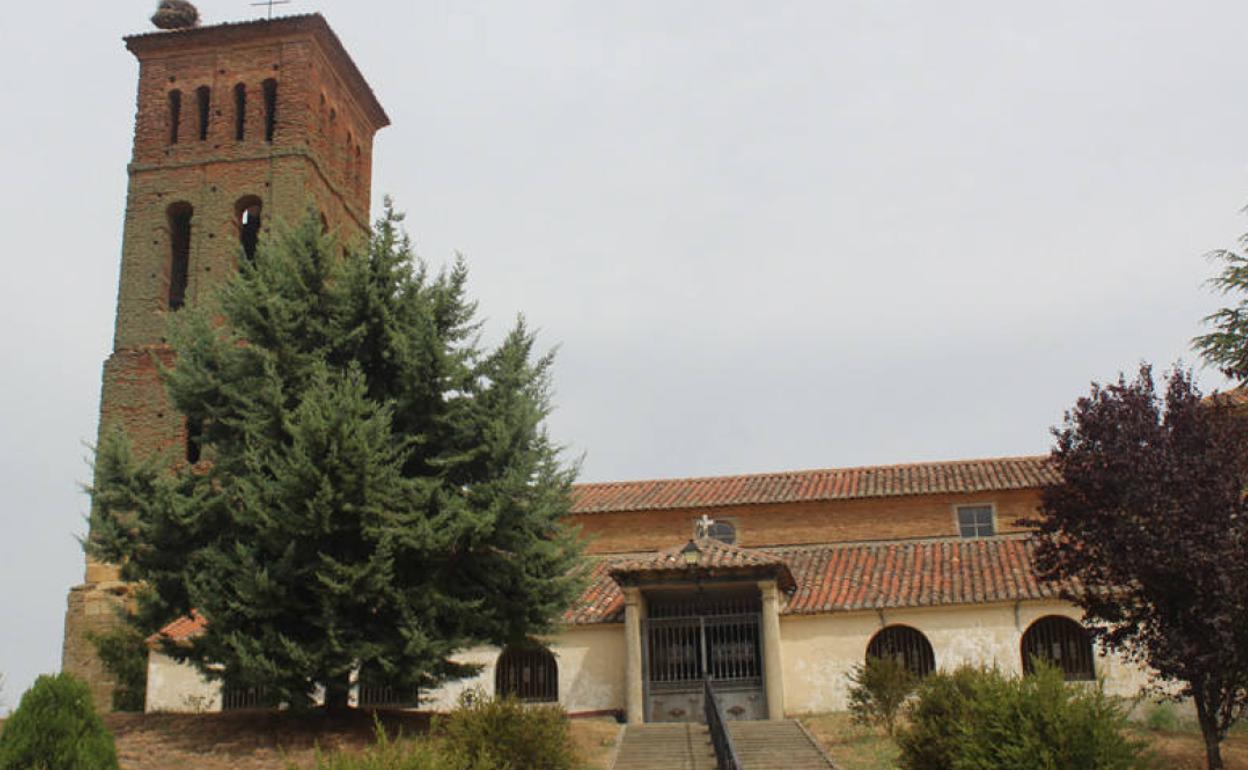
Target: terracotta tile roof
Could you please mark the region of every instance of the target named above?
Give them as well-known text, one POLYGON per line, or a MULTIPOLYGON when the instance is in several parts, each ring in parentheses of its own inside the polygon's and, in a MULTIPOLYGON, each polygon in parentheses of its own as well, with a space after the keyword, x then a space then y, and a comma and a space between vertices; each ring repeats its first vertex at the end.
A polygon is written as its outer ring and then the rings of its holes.
MULTIPOLYGON (((970 540, 952 539, 835 544, 745 550, 720 544, 705 549, 703 567, 741 567, 786 565, 796 590, 788 596, 784 615, 807 615, 859 610, 938 606, 1005 601, 1057 599, 1058 587, 1037 581, 1032 568, 1033 548, 1024 536, 1005 536, 970 540)), ((678 547, 661 552, 596 558, 590 564, 586 588, 562 619, 567 624, 586 625, 623 622, 623 593, 612 575, 639 571, 684 570, 678 547)), ((179 642, 202 632, 207 622, 196 613, 176 620, 148 639, 151 646, 163 637, 179 642)))
POLYGON ((957 539, 803 547, 776 550, 789 564, 799 586, 790 598, 784 614, 812 614, 850 610, 895 608, 1057 598, 1057 587, 1039 582, 1033 572, 1033 548, 1024 537, 1010 536, 969 540, 957 539))
POLYGON ((1228 391, 1222 392, 1215 392, 1205 397, 1205 402, 1228 407, 1237 408, 1248 406, 1248 386, 1239 386, 1228 391))
POLYGON ((190 616, 184 616, 173 621, 151 636, 146 641, 149 646, 157 645, 163 639, 175 642, 184 641, 201 633, 207 628, 207 622, 198 611, 193 610, 190 616))
MULTIPOLYGON (((1032 547, 1023 535, 969 540, 953 539, 836 544, 759 549, 755 553, 786 561, 797 588, 787 599, 784 615, 806 615, 847 611, 1057 598, 1057 587, 1039 582, 1032 571, 1032 547)), ((659 556, 602 557, 592 569, 591 582, 576 605, 563 616, 566 623, 579 624, 611 623, 623 621, 623 595, 610 573, 623 566, 659 556)))
POLYGON ((623 616, 624 597, 619 585, 608 575, 608 571, 613 565, 623 561, 604 558, 593 560, 585 589, 573 605, 563 616, 563 622, 575 625, 622 622, 623 616))
POLYGON ((631 559, 618 561, 607 569, 610 578, 617 580, 640 576, 659 578, 668 576, 678 578, 688 575, 691 570, 722 574, 766 573, 777 577, 782 588, 791 588, 794 584, 792 575, 784 560, 765 550, 742 548, 709 538, 700 538, 695 542, 699 551, 697 565, 690 565, 685 562, 682 552, 687 543, 658 552, 631 559))
POLYGON ((836 500, 950 493, 968 493, 1041 487, 1059 481, 1046 456, 1019 457, 835 469, 812 470, 736 476, 578 484, 573 487, 572 514, 715 507, 719 506, 836 500))

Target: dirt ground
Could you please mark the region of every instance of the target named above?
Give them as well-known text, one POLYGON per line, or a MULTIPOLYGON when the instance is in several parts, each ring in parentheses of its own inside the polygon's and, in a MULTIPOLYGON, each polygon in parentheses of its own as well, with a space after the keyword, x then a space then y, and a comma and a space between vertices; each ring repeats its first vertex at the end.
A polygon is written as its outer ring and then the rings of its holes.
MULTIPOLYGON (((360 748, 372 741, 374 727, 371 714, 362 713, 340 718, 268 712, 233 712, 226 714, 181 715, 167 714, 112 714, 103 718, 114 734, 122 770, 286 770, 292 763, 298 767, 311 766, 317 745, 323 750, 360 748)), ((614 720, 586 719, 572 721, 572 735, 589 768, 602 770, 620 729, 614 720)), ((427 714, 389 713, 381 716, 389 733, 401 730, 406 736, 426 731, 429 721, 427 714)))

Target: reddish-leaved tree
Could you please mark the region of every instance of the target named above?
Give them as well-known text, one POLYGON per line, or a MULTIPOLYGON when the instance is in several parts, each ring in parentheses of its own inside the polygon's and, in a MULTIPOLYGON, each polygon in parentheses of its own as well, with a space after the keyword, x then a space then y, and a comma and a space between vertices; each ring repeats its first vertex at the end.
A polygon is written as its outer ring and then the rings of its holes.
POLYGON ((1132 382, 1121 376, 1116 384, 1095 386, 1066 415, 1050 457, 1063 482, 1045 490, 1036 526, 1037 568, 1043 578, 1061 582, 1065 597, 1084 609, 1086 622, 1103 647, 1152 668, 1171 693, 1193 699, 1202 732, 1210 770, 1223 767, 1219 748, 1228 730, 1248 709, 1248 481, 1248 419, 1214 399, 1202 399, 1188 372, 1177 369, 1168 375, 1164 399, 1156 392, 1150 367, 1144 365, 1132 382))

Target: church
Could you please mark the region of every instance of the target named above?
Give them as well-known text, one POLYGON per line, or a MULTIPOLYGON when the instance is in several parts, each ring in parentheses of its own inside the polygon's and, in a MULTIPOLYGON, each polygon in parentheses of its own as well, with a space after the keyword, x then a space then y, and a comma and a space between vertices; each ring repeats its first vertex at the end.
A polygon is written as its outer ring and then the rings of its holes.
MULTIPOLYGON (((1147 671, 1095 650, 1075 608, 1034 577, 1026 530, 1017 522, 1035 514, 1043 487, 1057 480, 1044 457, 1016 457, 715 477, 577 484, 569 520, 584 536, 590 563, 586 589, 562 619, 560 630, 534 649, 466 649, 459 658, 482 667, 477 677, 413 696, 383 687, 356 687, 358 705, 447 709, 469 688, 559 706, 574 715, 613 715, 630 723, 692 721, 703 715, 703 681, 710 676, 728 719, 759 720, 846 708, 849 670, 872 656, 897 657, 918 675, 971 662, 1023 673, 1037 657, 1059 666, 1069 680, 1103 679, 1110 693, 1133 697, 1147 681, 1147 671)), ((173 362, 164 334, 166 314, 198 300, 231 275, 238 253, 250 251, 273 218, 294 219, 311 200, 323 214, 323 223, 350 238, 368 234, 373 137, 390 119, 336 35, 319 14, 209 26, 187 21, 124 41, 140 63, 134 148, 131 159, 113 352, 104 364, 100 424, 124 426, 140 452, 183 451, 195 463, 194 430, 173 409, 160 383, 157 362, 173 362)), ((112 684, 86 637, 115 623, 127 590, 114 566, 88 560, 84 583, 69 591, 62 668, 89 681, 98 704, 107 706, 112 684)), ((145 708, 150 711, 212 711, 256 707, 262 693, 226 690, 160 653, 152 638, 145 708)), ((199 616, 177 620, 157 634, 177 642, 203 629, 199 616)))

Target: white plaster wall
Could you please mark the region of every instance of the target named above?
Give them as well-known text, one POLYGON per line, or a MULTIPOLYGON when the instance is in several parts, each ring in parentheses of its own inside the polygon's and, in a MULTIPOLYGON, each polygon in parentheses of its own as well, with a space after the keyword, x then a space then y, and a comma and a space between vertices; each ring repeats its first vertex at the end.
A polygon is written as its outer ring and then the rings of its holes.
POLYGON ((462 651, 451 658, 456 662, 464 664, 474 664, 484 666, 477 676, 448 683, 435 690, 420 692, 421 703, 419 707, 423 710, 448 711, 454 708, 462 694, 471 689, 479 689, 488 695, 493 695, 494 670, 499 653, 498 647, 482 646, 462 651))
POLYGON ((221 683, 207 680, 191 665, 178 662, 158 651, 150 651, 148 659, 145 712, 213 712, 221 710, 221 683))
POLYGON ((571 627, 551 641, 551 648, 558 662, 560 703, 566 711, 572 714, 584 712, 625 710, 625 669, 626 643, 623 624, 571 627))
MULTIPOLYGON (((624 709, 624 666, 625 644, 623 625, 570 626, 559 634, 546 640, 557 661, 559 704, 569 713, 624 709)), ((448 711, 455 706, 462 693, 475 687, 491 697, 494 692, 494 672, 500 649, 483 646, 464 651, 453 658, 459 662, 484 666, 477 676, 447 684, 436 690, 422 694, 421 708, 437 711, 448 711)))
MULTIPOLYGON (((1021 674, 1021 636, 1033 622, 1047 615, 1061 615, 1079 621, 1081 611, 1065 602, 1047 601, 854 612, 826 615, 781 617, 781 646, 783 662, 786 713, 837 711, 847 708, 848 673, 854 665, 863 662, 870 639, 885 625, 904 624, 921 631, 931 643, 937 667, 948 670, 963 664, 995 665, 1005 673, 1021 674)), ((1147 671, 1116 656, 1098 654, 1095 660, 1095 672, 1105 679, 1107 693, 1133 698, 1148 681, 1147 671)))

